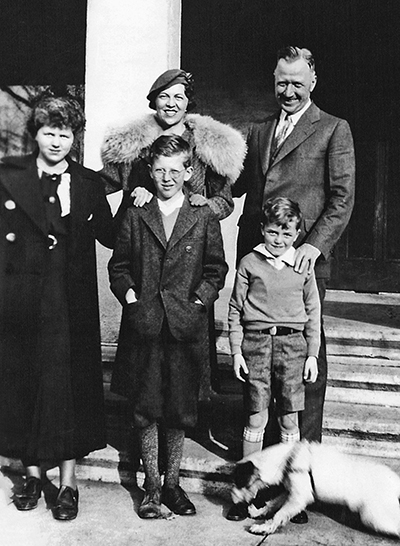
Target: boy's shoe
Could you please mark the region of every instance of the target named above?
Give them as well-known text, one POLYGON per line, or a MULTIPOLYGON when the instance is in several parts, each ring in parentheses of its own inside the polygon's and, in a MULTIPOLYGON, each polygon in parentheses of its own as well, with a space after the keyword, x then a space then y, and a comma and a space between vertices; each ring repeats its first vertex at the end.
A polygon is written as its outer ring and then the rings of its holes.
POLYGON ((79 496, 78 489, 74 490, 68 486, 62 486, 59 490, 55 504, 53 508, 53 516, 56 520, 67 521, 73 520, 77 517, 78 511, 78 504, 79 496))
POLYGON ((231 521, 242 521, 249 517, 248 511, 248 507, 247 504, 243 503, 236 503, 238 504, 233 504, 230 508, 227 514, 226 518, 231 521))
POLYGON ((162 496, 162 501, 170 510, 176 514, 181 515, 192 515, 196 514, 196 508, 190 500, 184 490, 178 485, 174 487, 163 487, 162 496))
POLYGON ((138 510, 138 516, 143 519, 155 519, 161 517, 161 491, 158 489, 150 491, 146 491, 138 510))
POLYGON ((20 494, 15 495, 14 503, 17 509, 21 511, 26 511, 34 509, 37 507, 39 498, 41 497, 42 486, 41 485, 41 480, 38 478, 32 476, 28 477, 24 483, 22 490, 20 494))

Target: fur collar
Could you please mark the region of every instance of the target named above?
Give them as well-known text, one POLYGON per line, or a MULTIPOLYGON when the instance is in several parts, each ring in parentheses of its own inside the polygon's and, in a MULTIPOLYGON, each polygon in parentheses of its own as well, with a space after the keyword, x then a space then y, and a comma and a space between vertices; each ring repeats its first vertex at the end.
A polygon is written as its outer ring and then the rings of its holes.
MULTIPOLYGON (((231 184, 237 179, 241 171, 246 153, 246 142, 239 131, 210 117, 197 114, 187 114, 185 123, 187 128, 192 133, 196 149, 196 153, 202 162, 213 169, 217 173, 228 178, 231 184)), ((102 159, 104 163, 129 163, 140 157, 142 150, 150 146, 162 131, 153 114, 149 114, 124 126, 110 129, 107 133, 102 146, 102 159)))

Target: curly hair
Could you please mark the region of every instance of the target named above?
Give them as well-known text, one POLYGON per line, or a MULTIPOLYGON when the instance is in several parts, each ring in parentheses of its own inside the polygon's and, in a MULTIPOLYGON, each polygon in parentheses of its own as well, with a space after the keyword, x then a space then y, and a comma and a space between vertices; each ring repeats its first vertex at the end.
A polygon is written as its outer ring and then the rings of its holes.
POLYGON ((74 135, 83 129, 85 122, 85 118, 83 110, 78 101, 71 97, 61 97, 51 96, 39 99, 37 103, 33 106, 32 111, 27 123, 27 129, 34 139, 40 127, 46 126, 62 128, 66 127, 71 129, 74 135))
POLYGON ((267 200, 263 208, 261 216, 261 225, 264 226, 270 224, 275 224, 287 228, 288 224, 294 220, 296 223, 296 229, 299 229, 302 219, 302 215, 298 203, 284 197, 277 197, 275 198, 271 198, 267 200))

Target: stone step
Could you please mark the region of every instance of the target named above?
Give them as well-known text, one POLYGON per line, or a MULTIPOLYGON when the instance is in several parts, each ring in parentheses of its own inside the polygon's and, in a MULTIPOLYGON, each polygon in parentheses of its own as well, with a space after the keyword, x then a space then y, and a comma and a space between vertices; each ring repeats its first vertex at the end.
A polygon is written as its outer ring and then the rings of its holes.
MULTIPOLYGON (((400 360, 400 294, 364 294, 347 291, 333 290, 327 290, 324 306, 324 321, 329 355, 349 355, 400 360)), ((220 352, 229 354, 229 348, 227 336, 227 318, 230 289, 226 288, 222 292, 216 306, 216 318, 217 342, 220 352)))
POLYGON ((330 386, 328 381, 326 393, 326 400, 340 403, 345 402, 358 405, 365 404, 376 406, 393 407, 400 408, 400 392, 383 391, 375 390, 359 390, 355 388, 342 388, 335 386, 330 386))
POLYGON ((343 435, 342 436, 373 440, 378 438, 382 440, 396 442, 400 444, 400 408, 396 407, 379 406, 366 404, 354 404, 350 402, 345 402, 328 400, 325 402, 324 413, 323 428, 325 434, 333 436, 343 435))

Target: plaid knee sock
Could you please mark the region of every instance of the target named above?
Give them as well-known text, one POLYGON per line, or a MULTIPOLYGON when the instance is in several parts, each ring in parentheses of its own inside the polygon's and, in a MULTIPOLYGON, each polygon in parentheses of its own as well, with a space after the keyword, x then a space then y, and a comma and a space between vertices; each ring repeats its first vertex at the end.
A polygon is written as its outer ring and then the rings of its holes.
POLYGON ((171 488, 179 485, 179 474, 181 462, 183 454, 183 450, 185 434, 184 430, 178 429, 166 429, 166 443, 167 465, 164 482, 165 487, 171 488))
POLYGON ((300 440, 300 432, 298 431, 294 433, 288 433, 281 431, 280 435, 281 439, 281 443, 287 443, 291 444, 295 443, 300 440))
POLYGON ((243 433, 243 455, 244 457, 258 451, 262 450, 264 434, 264 429, 259 430, 255 430, 248 428, 250 427, 245 427, 243 433))
POLYGON ((158 463, 158 428, 156 423, 140 429, 138 433, 141 451, 141 456, 144 468, 146 478, 145 481, 145 489, 148 491, 161 488, 161 480, 158 463))

